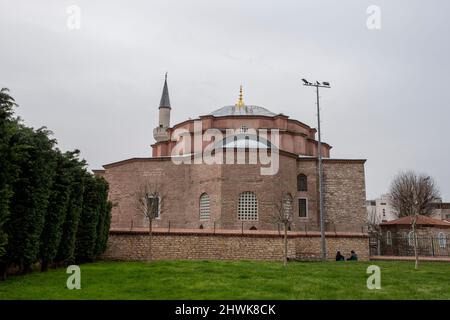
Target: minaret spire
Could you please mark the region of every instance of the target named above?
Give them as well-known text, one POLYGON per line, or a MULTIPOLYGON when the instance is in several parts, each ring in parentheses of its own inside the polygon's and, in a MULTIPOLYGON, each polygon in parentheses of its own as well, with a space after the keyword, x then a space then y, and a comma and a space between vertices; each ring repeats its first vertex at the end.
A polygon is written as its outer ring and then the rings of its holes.
POLYGON ((165 81, 164 83, 162 95, 159 108, 171 108, 170 103, 168 88, 167 81, 167 71, 165 74, 165 81))
POLYGON ((167 73, 166 71, 164 85, 159 107, 159 117, 158 126, 153 131, 154 138, 157 142, 166 141, 169 139, 169 134, 168 136, 167 130, 170 126, 170 117, 171 107, 170 103, 168 87, 167 82, 167 73))
POLYGON ((237 107, 243 107, 245 105, 243 99, 243 87, 244 86, 240 85, 239 98, 236 104, 237 107))

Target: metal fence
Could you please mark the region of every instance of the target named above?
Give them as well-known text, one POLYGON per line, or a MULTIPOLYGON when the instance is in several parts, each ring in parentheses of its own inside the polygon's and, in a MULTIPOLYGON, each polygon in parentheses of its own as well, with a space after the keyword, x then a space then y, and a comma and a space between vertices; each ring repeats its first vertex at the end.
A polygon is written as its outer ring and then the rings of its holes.
MULTIPOLYGON (((391 256, 414 256, 414 238, 406 236, 395 236, 389 237, 378 235, 371 235, 369 239, 370 255, 372 256, 376 255, 391 256)), ((418 236, 417 239, 418 245, 417 247, 419 256, 442 257, 450 257, 450 240, 444 237, 430 236, 418 236)))
MULTIPOLYGON (((269 230, 283 232, 285 226, 281 223, 271 222, 266 222, 262 223, 257 221, 241 221, 233 223, 229 223, 224 224, 222 221, 214 220, 201 221, 193 223, 182 223, 169 220, 163 221, 154 220, 153 225, 154 228, 167 228, 168 231, 175 229, 204 229, 213 230, 217 229, 224 230, 241 230, 242 232, 252 230, 269 230)), ((349 232, 360 233, 369 233, 367 226, 347 226, 337 225, 326 221, 324 228, 327 233, 349 232)), ((292 222, 288 227, 288 231, 299 232, 320 232, 320 227, 318 223, 310 222, 292 222)), ((148 227, 148 219, 143 218, 139 221, 130 220, 131 223, 122 225, 121 227, 131 230, 139 229, 148 227)))

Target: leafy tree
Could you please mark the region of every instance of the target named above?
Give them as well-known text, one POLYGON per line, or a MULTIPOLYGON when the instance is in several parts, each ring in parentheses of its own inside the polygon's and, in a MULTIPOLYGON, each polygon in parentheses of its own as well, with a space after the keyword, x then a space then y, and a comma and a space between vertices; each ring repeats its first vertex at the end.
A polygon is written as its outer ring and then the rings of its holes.
POLYGON ((7 244, 8 240, 7 233, 5 229, 5 224, 7 223, 10 213, 10 200, 13 194, 11 184, 14 180, 17 172, 17 167, 13 164, 10 143, 11 137, 17 129, 17 120, 13 118, 13 110, 17 105, 14 100, 9 94, 9 90, 3 87, 0 91, 0 279, 5 278, 6 264, 5 257, 7 244))
POLYGON ((44 127, 36 130, 25 126, 18 118, 14 118, 14 108, 16 104, 7 89, 0 89, 0 280, 4 279, 9 265, 15 264, 24 272, 28 271, 31 265, 41 259, 41 270, 46 270, 49 263, 56 262, 68 264, 75 261, 84 262, 91 261, 105 250, 110 226, 110 214, 112 205, 108 200, 108 184, 105 179, 94 176, 86 171, 86 162, 79 159, 79 150, 63 153, 55 148, 56 141, 50 138, 51 132, 44 127))
POLYGON ((25 273, 31 264, 37 261, 39 252, 40 238, 44 225, 45 214, 47 209, 49 196, 54 174, 55 160, 55 153, 53 149, 56 141, 48 137, 52 133, 45 128, 35 130, 21 125, 16 134, 11 138, 13 145, 13 151, 16 157, 14 160, 20 168, 19 175, 12 185, 14 194, 11 200, 11 209, 10 218, 6 226, 8 237, 7 253, 6 254, 8 262, 17 264, 25 273))
POLYGON ((55 260, 63 263, 66 265, 75 261, 75 244, 79 221, 83 205, 84 186, 86 175, 86 161, 78 159, 79 151, 77 150, 70 155, 71 169, 70 167, 71 183, 69 190, 69 197, 66 210, 65 220, 62 226, 62 235, 57 254, 55 260))
POLYGON ((99 194, 100 198, 99 211, 99 220, 97 226, 97 238, 95 250, 95 255, 97 256, 101 254, 106 250, 106 246, 108 238, 110 225, 112 204, 108 199, 108 184, 106 180, 102 178, 98 178, 99 184, 99 194))
POLYGON ((83 205, 78 228, 76 237, 75 256, 76 263, 87 262, 92 262, 95 258, 96 254, 97 232, 97 226, 100 219, 102 198, 101 193, 103 186, 102 178, 95 177, 90 174, 86 174, 83 205))
POLYGON ((63 231, 62 227, 67 213, 72 177, 70 170, 73 165, 72 162, 73 153, 62 154, 58 149, 56 152, 56 164, 55 175, 49 199, 49 204, 45 216, 45 223, 41 238, 40 250, 41 266, 41 271, 46 271, 48 267, 48 263, 53 261, 56 256, 61 239, 63 231))

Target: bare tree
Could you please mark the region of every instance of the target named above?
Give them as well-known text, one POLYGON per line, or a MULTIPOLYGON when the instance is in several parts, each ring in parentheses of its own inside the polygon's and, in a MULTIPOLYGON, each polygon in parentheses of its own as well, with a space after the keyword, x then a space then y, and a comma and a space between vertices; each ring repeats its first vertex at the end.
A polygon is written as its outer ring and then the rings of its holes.
POLYGON ((396 176, 392 183, 390 191, 391 205, 397 213, 398 217, 409 216, 413 216, 411 226, 414 238, 415 268, 418 269, 418 243, 416 223, 419 215, 424 215, 428 216, 432 214, 434 209, 432 203, 439 199, 439 191, 435 182, 431 177, 424 174, 418 174, 412 171, 408 171, 406 172, 402 172, 396 176))
POLYGON ((149 221, 148 227, 150 247, 150 258, 151 256, 152 234, 153 221, 160 216, 164 209, 165 194, 163 190, 163 186, 157 182, 146 182, 141 185, 137 191, 135 195, 135 201, 136 209, 149 221))
POLYGON ((369 233, 375 234, 379 234, 380 233, 380 229, 379 225, 381 221, 380 217, 378 216, 376 212, 376 208, 371 206, 367 213, 366 222, 367 223, 365 223, 368 229, 369 233))
POLYGON ((288 256, 288 241, 287 232, 290 227, 292 223, 293 213, 292 207, 293 201, 292 196, 288 193, 281 190, 280 194, 275 201, 274 206, 274 210, 272 214, 272 219, 275 223, 283 225, 283 230, 284 234, 283 238, 284 248, 283 260, 284 266, 287 266, 288 256))

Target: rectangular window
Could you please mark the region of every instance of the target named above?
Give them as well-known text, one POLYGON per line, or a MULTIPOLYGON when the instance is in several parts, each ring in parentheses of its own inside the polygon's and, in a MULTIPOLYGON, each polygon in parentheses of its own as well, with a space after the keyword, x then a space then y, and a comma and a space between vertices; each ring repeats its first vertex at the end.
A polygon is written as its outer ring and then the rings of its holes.
POLYGON ((298 207, 299 213, 299 217, 304 217, 305 219, 308 215, 308 202, 307 198, 299 198, 298 201, 299 209, 298 207))
POLYGON ((159 218, 160 216, 160 201, 159 197, 150 196, 148 199, 148 208, 147 208, 149 212, 151 217, 155 218, 159 218))

